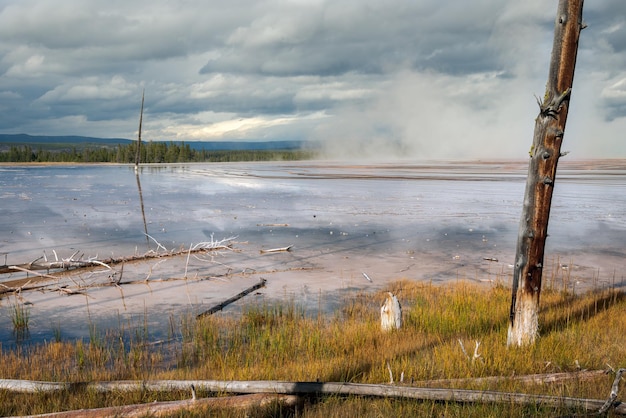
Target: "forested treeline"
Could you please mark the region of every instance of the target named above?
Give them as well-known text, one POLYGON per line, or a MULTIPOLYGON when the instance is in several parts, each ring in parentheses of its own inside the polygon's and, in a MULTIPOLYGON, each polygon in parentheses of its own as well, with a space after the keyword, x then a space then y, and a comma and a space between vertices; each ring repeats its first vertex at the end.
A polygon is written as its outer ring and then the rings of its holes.
MULTIPOLYGON (((179 144, 171 142, 142 142, 140 150, 141 154, 141 163, 209 162, 254 161, 297 160, 311 159, 315 157, 315 151, 298 149, 286 150, 196 150, 184 143, 179 144)), ((13 145, 6 151, 0 152, 0 162, 57 162, 80 163, 135 163, 137 141, 126 145, 119 144, 115 147, 85 147, 81 149, 76 147, 52 150, 40 148, 34 150, 30 145, 13 145)))

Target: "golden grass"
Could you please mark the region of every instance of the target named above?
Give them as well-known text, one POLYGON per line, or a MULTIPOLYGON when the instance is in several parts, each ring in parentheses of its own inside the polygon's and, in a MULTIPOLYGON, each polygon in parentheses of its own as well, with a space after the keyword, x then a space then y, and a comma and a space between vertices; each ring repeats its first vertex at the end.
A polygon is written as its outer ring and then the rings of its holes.
MULTIPOLYGON (((541 337, 535 346, 524 348, 506 348, 510 290, 502 285, 478 286, 461 281, 443 286, 401 280, 391 287, 403 304, 404 327, 388 334, 380 331, 379 307, 384 293, 361 293, 346 301, 342 310, 329 316, 310 317, 294 303, 246 306, 241 317, 210 316, 197 321, 192 316, 180 318, 173 332, 182 337, 176 343, 162 346, 150 345, 142 332, 109 331, 103 334, 94 331, 89 341, 61 341, 0 351, 0 369, 4 378, 79 382, 101 380, 142 379, 176 379, 342 381, 368 383, 388 383, 390 367, 396 383, 403 374, 405 385, 426 380, 520 375, 625 366, 626 348, 622 338, 626 323, 626 301, 623 293, 611 289, 577 295, 548 289, 542 293, 540 319, 541 337)), ((297 415, 314 417, 395 415, 496 416, 521 416, 555 413, 554 409, 508 405, 474 405, 401 400, 330 397, 309 405, 297 415)), ((107 395, 66 392, 54 394, 18 395, 0 391, 0 414, 29 414, 74 408, 83 408, 189 397, 189 394, 136 393, 107 395)), ((514 381, 454 385, 458 387, 601 399, 608 397, 613 376, 607 375, 588 381, 573 381, 532 386, 514 381)), ((294 412, 272 410, 253 413, 287 416, 294 412)), ((220 411, 225 416, 240 416, 233 412, 220 411)))

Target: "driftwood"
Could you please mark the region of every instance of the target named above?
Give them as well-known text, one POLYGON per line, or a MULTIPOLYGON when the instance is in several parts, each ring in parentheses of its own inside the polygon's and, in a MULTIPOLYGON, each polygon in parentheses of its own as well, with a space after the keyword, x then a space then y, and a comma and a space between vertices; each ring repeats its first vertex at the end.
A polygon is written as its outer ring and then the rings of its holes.
POLYGON ((293 246, 291 245, 288 246, 279 248, 268 249, 266 250, 260 250, 260 253, 264 254, 265 253, 285 252, 289 252, 293 246))
POLYGON ((12 273, 17 271, 56 270, 65 270, 101 266, 111 269, 111 266, 127 262, 151 259, 156 258, 171 257, 191 253, 222 250, 232 250, 232 244, 228 241, 232 241, 236 237, 231 237, 218 241, 200 242, 186 249, 185 248, 175 249, 168 251, 161 244, 157 243, 158 247, 166 250, 163 252, 153 251, 149 251, 144 254, 125 257, 109 258, 103 260, 89 259, 85 260, 81 259, 74 259, 75 253, 67 259, 48 261, 45 257, 41 257, 31 262, 27 263, 11 265, 0 265, 0 274, 12 273))
MULTIPOLYGON (((193 387, 215 393, 237 393, 246 394, 255 393, 301 395, 348 395, 413 399, 452 402, 489 403, 503 403, 523 405, 542 405, 554 407, 574 407, 596 412, 603 408, 607 402, 603 400, 491 391, 439 388, 430 388, 407 386, 396 386, 380 384, 366 384, 335 382, 246 381, 213 381, 209 380, 181 381, 164 380, 75 383, 63 383, 0 379, 0 390, 7 390, 15 392, 40 393, 81 388, 98 392, 121 391, 142 391, 187 390, 193 387)), ((626 414, 626 404, 609 399, 609 406, 613 406, 616 413, 626 414)))
POLYGON ((0 266, 0 274, 4 274, 16 272, 24 272, 34 274, 38 274, 34 271, 48 270, 65 270, 97 266, 104 266, 110 269, 110 266, 103 262, 95 260, 73 260, 47 261, 39 261, 42 259, 39 259, 32 262, 15 265, 6 265, 0 266))
POLYGON ((295 406, 298 402, 298 397, 291 395, 269 394, 251 394, 222 397, 203 398, 187 400, 128 405, 124 406, 77 410, 37 415, 33 417, 42 418, 76 418, 88 416, 92 418, 119 417, 156 417, 177 415, 181 412, 206 407, 238 409, 243 410, 267 406, 273 403, 278 403, 284 406, 295 406))
POLYGON ((619 388, 619 384, 622 378, 623 373, 626 372, 626 369, 622 368, 616 372, 616 376, 613 383, 609 397, 603 406, 599 410, 599 414, 603 414, 608 411, 610 407, 614 404, 617 397, 619 388))
POLYGON ((197 319, 207 316, 211 315, 221 310, 232 303, 242 298, 252 292, 260 288, 264 287, 266 283, 266 279, 263 278, 262 277, 258 283, 244 290, 238 294, 214 306, 208 310, 201 313, 197 315, 197 319))

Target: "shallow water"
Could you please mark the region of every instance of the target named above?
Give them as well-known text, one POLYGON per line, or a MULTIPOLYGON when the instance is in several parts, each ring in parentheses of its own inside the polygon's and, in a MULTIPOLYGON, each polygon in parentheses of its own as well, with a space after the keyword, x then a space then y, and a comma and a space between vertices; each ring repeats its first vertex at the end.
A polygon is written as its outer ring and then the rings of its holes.
MULTIPOLYGON (((287 162, 269 163, 189 164, 140 167, 139 176, 149 239, 145 236, 137 180, 133 166, 80 165, 76 166, 0 166, 0 263, 13 264, 29 262, 45 254, 48 259, 68 257, 77 251, 85 257, 122 257, 156 248, 156 242, 167 248, 188 247, 191 243, 232 237, 264 249, 294 245, 292 259, 278 258, 275 267, 290 263, 315 263, 318 256, 335 255, 367 265, 367 259, 404 263, 393 270, 410 279, 436 281, 456 280, 460 273, 471 276, 486 271, 499 271, 505 278, 513 259, 525 184, 526 163, 394 163, 360 164, 332 162, 287 162), (498 259, 497 264, 486 262, 484 258, 498 259)), ((556 267, 566 264, 579 267, 579 279, 622 286, 626 251, 626 172, 622 164, 593 163, 561 164, 554 194, 546 256, 556 267)), ((6 339, 11 327, 5 324, 0 331, 0 341, 6 339)), ((328 275, 346 275, 327 267, 328 275)), ((0 276, 0 281, 16 278, 16 274, 0 276)), ((296 299, 303 295, 302 285, 296 293, 296 299)), ((51 325, 47 324, 45 333, 49 338, 51 325)))

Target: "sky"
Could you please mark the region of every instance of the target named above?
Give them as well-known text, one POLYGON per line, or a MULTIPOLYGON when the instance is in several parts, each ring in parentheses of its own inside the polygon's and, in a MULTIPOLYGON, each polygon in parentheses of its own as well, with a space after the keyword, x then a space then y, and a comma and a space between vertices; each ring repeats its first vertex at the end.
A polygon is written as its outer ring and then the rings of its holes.
MULTIPOLYGON (((545 92, 558 0, 269 0, 54 0, 0 0, 0 133, 137 138, 142 91, 146 90, 142 136, 143 140, 212 141, 309 140, 322 142, 328 152, 337 157, 401 157, 419 159, 522 158, 528 155, 538 110, 537 99, 545 92)), ((586 0, 583 19, 588 26, 581 34, 576 71, 563 147, 575 158, 626 158, 626 0, 586 0)))

